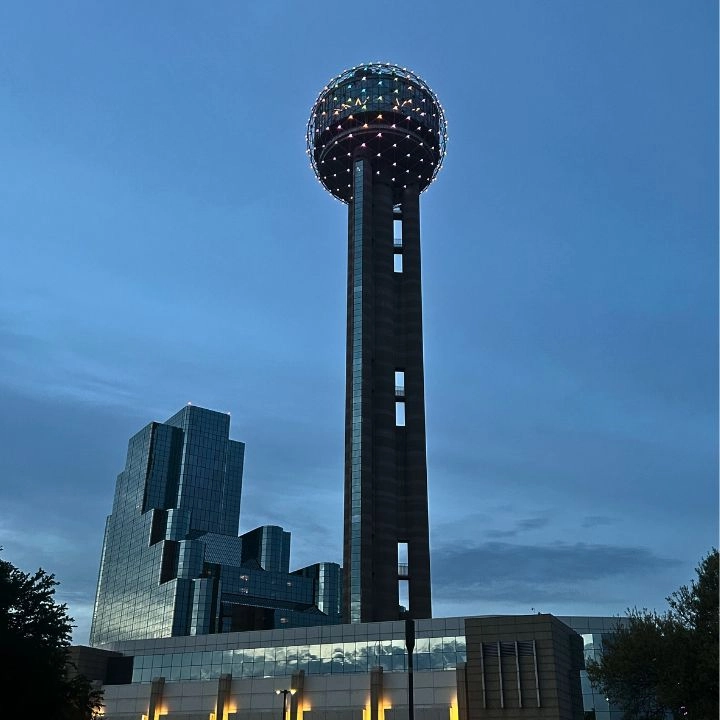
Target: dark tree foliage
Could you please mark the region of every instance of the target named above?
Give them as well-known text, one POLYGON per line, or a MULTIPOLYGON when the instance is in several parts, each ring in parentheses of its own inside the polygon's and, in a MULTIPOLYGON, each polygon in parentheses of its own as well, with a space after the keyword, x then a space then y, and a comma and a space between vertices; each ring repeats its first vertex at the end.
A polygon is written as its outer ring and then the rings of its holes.
POLYGON ((73 619, 68 616, 66 605, 54 601, 55 587, 59 584, 52 575, 39 568, 34 574, 24 573, 7 561, 0 560, 0 647, 4 668, 0 676, 0 693, 3 709, 9 715, 12 709, 20 716, 35 714, 60 720, 91 720, 102 707, 102 693, 94 689, 87 679, 75 673, 68 660, 68 655, 73 619))
POLYGON ((601 660, 588 662, 588 673, 593 684, 604 692, 611 702, 623 710, 625 720, 662 720, 670 715, 678 720, 718 720, 718 551, 714 548, 700 563, 696 569, 697 577, 689 586, 683 586, 667 598, 670 609, 664 614, 636 609, 631 611, 624 625, 620 625, 613 636, 605 642, 601 660))

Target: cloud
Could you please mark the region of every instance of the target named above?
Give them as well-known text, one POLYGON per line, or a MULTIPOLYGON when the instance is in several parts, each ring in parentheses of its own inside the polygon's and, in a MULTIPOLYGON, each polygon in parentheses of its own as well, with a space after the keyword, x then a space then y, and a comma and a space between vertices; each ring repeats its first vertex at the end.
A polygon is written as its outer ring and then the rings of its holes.
POLYGON ((519 521, 517 526, 519 530, 528 530, 539 529, 548 525, 550 521, 547 517, 537 517, 535 518, 530 518, 523 520, 519 521))
POLYGON ((495 539, 508 538, 515 537, 518 533, 517 529, 509 529, 507 530, 489 530, 485 532, 486 537, 495 539))
POLYGON ((507 529, 490 529, 485 532, 485 537, 496 539, 515 537, 527 531, 540 529, 549 525, 551 520, 547 517, 535 517, 522 520, 515 523, 515 527, 507 529))
POLYGON ((49 547, 61 553, 67 552, 70 547, 70 543, 61 535, 56 532, 45 532, 41 530, 37 530, 30 534, 27 533, 27 528, 22 525, 14 527, 11 517, 4 517, 0 512, 0 534, 2 541, 4 547, 23 544, 27 550, 45 550, 49 547))
POLYGON ((118 363, 111 364, 93 357, 92 353, 86 349, 76 349, 63 342, 50 340, 51 333, 47 331, 35 333, 13 329, 8 321, 0 319, 0 369, 3 379, 3 384, 15 391, 39 397, 53 397, 70 402, 77 401, 131 407, 138 402, 138 392, 131 390, 133 375, 118 363))
POLYGON ((612 525, 617 521, 615 519, 607 516, 599 515, 589 515, 582 520, 581 527, 586 528, 590 528, 594 527, 612 525))
POLYGON ((433 579, 437 598, 444 601, 483 600, 542 601, 579 599, 579 585, 584 584, 586 594, 597 590, 596 583, 612 585, 627 577, 647 577, 676 567, 682 563, 673 559, 663 558, 644 548, 580 543, 557 543, 537 545, 489 542, 466 548, 445 547, 437 549, 433 556, 433 579))

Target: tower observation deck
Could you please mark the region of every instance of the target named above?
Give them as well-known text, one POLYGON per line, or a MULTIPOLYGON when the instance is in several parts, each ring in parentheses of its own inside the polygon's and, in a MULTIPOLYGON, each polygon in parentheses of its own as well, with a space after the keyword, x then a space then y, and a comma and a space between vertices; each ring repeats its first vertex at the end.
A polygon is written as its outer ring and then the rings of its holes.
POLYGON ((431 88, 412 71, 387 63, 368 63, 347 70, 330 81, 320 93, 312 109, 307 128, 307 152, 318 180, 332 195, 348 205, 348 243, 343 598, 345 622, 362 622, 431 617, 431 603, 423 358, 419 195, 433 182, 444 160, 447 132, 443 109, 431 88))

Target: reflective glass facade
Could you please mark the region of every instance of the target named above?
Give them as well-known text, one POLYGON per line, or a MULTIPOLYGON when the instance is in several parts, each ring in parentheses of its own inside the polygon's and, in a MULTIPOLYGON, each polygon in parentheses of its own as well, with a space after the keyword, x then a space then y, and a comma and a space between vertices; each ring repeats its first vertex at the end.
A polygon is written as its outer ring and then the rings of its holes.
POLYGON ((362 504, 362 444, 363 422, 363 305, 363 259, 364 161, 360 159, 354 163, 355 181, 355 201, 352 206, 353 237, 352 254, 352 303, 348 313, 348 330, 352 339, 351 391, 350 450, 350 513, 349 532, 346 528, 346 540, 349 544, 349 564, 346 558, 349 606, 349 622, 361 621, 361 574, 362 504))
MULTIPOLYGON (((149 682, 160 675, 170 681, 213 679, 230 672, 234 678, 259 677, 286 677, 300 670, 312 674, 366 673, 378 665, 386 672, 403 672, 407 670, 407 657, 404 639, 387 639, 350 642, 334 642, 309 645, 265 647, 140 655, 134 657, 132 682, 149 682)), ((417 639, 413 657, 415 670, 455 670, 457 663, 466 661, 465 636, 444 636, 417 639)))
MULTIPOLYGON (((572 616, 558 618, 571 627, 582 637, 584 649, 585 662, 592 660, 598 660, 602 652, 603 644, 624 619, 616 617, 591 617, 572 616)), ((583 704, 586 714, 586 720, 621 720, 622 712, 609 704, 604 694, 598 689, 593 687, 590 682, 586 670, 580 672, 583 698, 583 704)))
POLYGON ((244 562, 255 559, 264 570, 289 573, 290 551, 290 533, 277 526, 263 526, 243 534, 241 538, 242 542, 242 557, 244 562))
POLYGON ((292 574, 313 579, 315 604, 320 611, 339 622, 341 617, 342 578, 340 565, 334 563, 318 563, 293 572, 292 574))
MULTIPOLYGON (((622 711, 612 708, 604 694, 590 683, 587 672, 583 670, 581 674, 581 680, 583 696, 583 702, 586 713, 595 713, 587 718, 589 720, 621 720, 623 715, 622 711)), ((609 637, 610 633, 594 633, 582 633, 584 648, 585 660, 599 660, 602 653, 603 642, 609 637)))
MULTIPOLYGON (((164 423, 151 423, 130 439, 125 469, 118 475, 112 513, 107 519, 90 640, 94 646, 129 639, 197 635, 246 629, 316 625, 338 622, 339 617, 325 614, 317 608, 319 587, 316 577, 288 574, 290 534, 275 526, 266 526, 237 537, 245 444, 229 439, 230 415, 188 405, 164 423)), ((327 608, 333 604, 324 598, 327 608)))

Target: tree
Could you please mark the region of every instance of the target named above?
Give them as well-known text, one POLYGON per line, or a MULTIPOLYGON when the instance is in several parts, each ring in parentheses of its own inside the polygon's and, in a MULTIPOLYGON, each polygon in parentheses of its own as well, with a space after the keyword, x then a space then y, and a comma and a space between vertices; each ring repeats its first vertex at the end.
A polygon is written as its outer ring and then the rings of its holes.
POLYGON ((691 720, 706 718, 718 718, 718 686, 719 580, 719 552, 715 549, 701 560, 696 570, 697 581, 693 580, 690 587, 683 586, 667 598, 670 606, 669 616, 675 628, 676 636, 686 639, 683 645, 683 673, 681 683, 688 700, 683 703, 691 720))
POLYGON ((696 567, 697 578, 689 586, 683 586, 668 597, 669 610, 662 615, 646 609, 629 611, 628 616, 605 643, 600 660, 588 662, 588 674, 593 684, 604 692, 611 702, 623 710, 625 720, 662 720, 670 714, 678 720, 717 720, 718 713, 718 551, 714 548, 696 567))
POLYGON ((87 679, 73 672, 68 656, 73 619, 68 616, 66 604, 57 604, 54 599, 55 587, 59 584, 52 575, 39 568, 34 574, 24 573, 7 561, 0 560, 0 641, 5 667, 0 676, 3 709, 10 716, 11 709, 26 716, 31 707, 39 715, 65 720, 90 720, 95 717, 102 706, 102 694, 93 688, 87 679))

